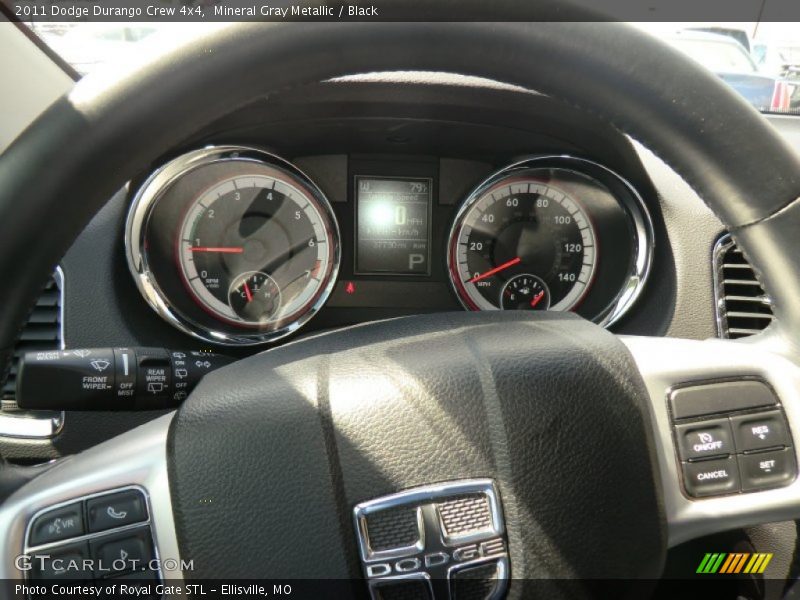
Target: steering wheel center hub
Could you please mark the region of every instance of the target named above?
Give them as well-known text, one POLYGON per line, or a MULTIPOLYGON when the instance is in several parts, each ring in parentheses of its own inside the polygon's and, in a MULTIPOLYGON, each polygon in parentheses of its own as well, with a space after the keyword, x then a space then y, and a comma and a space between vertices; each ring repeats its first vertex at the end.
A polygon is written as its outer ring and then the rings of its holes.
MULTIPOLYGON (((506 541, 513 579, 562 576, 609 577, 658 576, 666 544, 646 413, 647 396, 631 358, 621 341, 603 329, 571 315, 498 313, 432 315, 377 323, 310 338, 245 360, 210 375, 177 413, 171 433, 169 462, 176 521, 183 554, 195 558, 196 576, 285 576, 350 578, 361 575, 353 510, 365 502, 423 487, 478 479, 490 482, 505 521, 503 531, 469 541, 473 552, 489 551, 479 544, 506 541), (280 552, 266 557, 258 551, 265 537, 283 540, 280 552), (610 540, 609 550, 599 557, 592 549, 610 540)), ((425 545, 385 561, 368 553, 364 566, 380 579, 381 567, 422 569, 429 552, 425 545)), ((451 544, 446 552, 455 551, 465 544, 451 544)))

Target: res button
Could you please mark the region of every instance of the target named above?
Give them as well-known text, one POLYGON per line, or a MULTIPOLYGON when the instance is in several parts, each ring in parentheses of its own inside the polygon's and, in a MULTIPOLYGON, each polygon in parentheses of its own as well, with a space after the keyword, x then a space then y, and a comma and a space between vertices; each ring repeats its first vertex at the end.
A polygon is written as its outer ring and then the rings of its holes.
POLYGON ((740 491, 739 478, 736 460, 733 456, 728 458, 711 460, 693 463, 687 463, 683 465, 685 487, 688 494, 694 497, 700 497, 724 494, 740 491))
POLYGON ((677 426, 678 439, 680 455, 682 460, 698 459, 716 456, 723 456, 734 453, 730 424, 727 419, 718 419, 703 422, 677 426))
POLYGON ((780 411, 771 411, 752 415, 748 415, 732 418, 732 422, 738 451, 743 452, 790 445, 784 418, 780 411))

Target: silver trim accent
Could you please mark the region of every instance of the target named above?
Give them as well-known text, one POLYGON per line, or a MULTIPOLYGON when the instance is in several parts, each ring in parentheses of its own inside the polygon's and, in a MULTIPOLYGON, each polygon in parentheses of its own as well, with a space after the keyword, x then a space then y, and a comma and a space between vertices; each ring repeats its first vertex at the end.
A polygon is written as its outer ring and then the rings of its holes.
POLYGON ((453 575, 463 569, 494 563, 497 569, 497 583, 492 598, 500 597, 506 589, 509 570, 507 544, 503 538, 505 531, 503 514, 494 482, 490 479, 474 479, 447 482, 413 488, 356 505, 353 510, 354 524, 358 539, 360 555, 371 596, 376 597, 376 589, 383 585, 406 580, 421 580, 427 582, 432 598, 435 593, 430 570, 444 569, 437 577, 447 576, 448 584, 448 594, 451 598, 453 575), (402 507, 407 505, 416 506, 419 534, 419 541, 415 545, 375 551, 370 548, 367 524, 368 515, 402 507), (447 537, 436 503, 464 495, 481 495, 487 499, 492 520, 491 526, 476 532, 447 537), (501 551, 486 555, 480 552, 462 560, 456 557, 459 551, 473 546, 477 548, 489 543, 499 543, 501 551), (371 574, 368 568, 381 566, 389 571, 381 574, 371 574), (433 556, 444 557, 446 561, 439 563, 428 563, 426 559, 433 556), (407 561, 411 566, 408 571, 400 569, 400 565, 407 561), (391 568, 387 561, 394 562, 395 569, 391 568))
MULTIPOLYGON (((46 439, 55 437, 62 431, 65 419, 65 411, 30 411, 20 410, 19 414, 0 411, 0 437, 31 439, 46 439)), ((65 284, 64 274, 61 267, 57 266, 53 274, 53 278, 59 291, 59 350, 64 350, 66 346, 64 334, 64 322, 65 284)))
POLYGON ((672 430, 668 407, 668 391, 680 384, 722 379, 759 378, 770 384, 778 396, 795 439, 800 431, 800 366, 752 341, 739 341, 712 339, 703 341, 662 338, 619 336, 632 354, 643 377, 650 397, 650 410, 668 528, 669 545, 673 546, 704 535, 755 524, 795 519, 800 517, 800 477, 786 487, 707 498, 689 498, 683 492, 683 479, 672 430))
MULTIPOLYGON (((13 585, 12 580, 19 580, 21 574, 14 564, 15 558, 24 552, 29 524, 37 514, 55 507, 71 503, 89 496, 103 495, 127 488, 141 489, 148 499, 149 519, 156 555, 163 561, 170 559, 180 561, 167 474, 167 433, 174 413, 170 413, 77 455, 60 461, 13 494, 0 508, 0 530, 5 534, 0 542, 0 579, 8 582, 0 585, 13 585)), ((162 569, 161 575, 163 580, 176 583, 183 579, 182 572, 162 569)), ((37 548, 47 548, 71 541, 65 540, 37 548)), ((118 529, 90 535, 102 535, 123 530, 118 529)), ((130 528, 141 527, 145 523, 136 523, 130 528)))
POLYGON ((325 195, 313 181, 295 165, 278 156, 254 147, 228 145, 224 146, 210 146, 183 154, 162 166, 151 174, 136 193, 128 213, 125 231, 125 243, 128 266, 141 294, 155 312, 171 325, 187 334, 211 343, 230 346, 245 346, 274 342, 292 333, 304 325, 325 304, 335 285, 341 261, 340 232, 334 211, 325 195), (144 241, 148 222, 154 207, 165 191, 186 173, 205 165, 232 160, 276 166, 298 179, 312 193, 330 222, 331 230, 327 232, 332 250, 332 267, 328 280, 314 304, 298 319, 275 331, 255 333, 234 333, 220 329, 214 329, 197 324, 172 305, 149 270, 147 253, 144 249, 144 241))
POLYGON ((451 287, 462 306, 469 310, 469 306, 465 303, 458 291, 451 268, 453 240, 458 228, 468 212, 485 190, 516 171, 531 168, 536 168, 541 161, 558 160, 566 162, 564 168, 580 171, 580 165, 588 165, 601 170, 617 180, 629 191, 630 197, 618 198, 623 209, 633 221, 635 232, 636 260, 627 281, 604 313, 595 320, 598 325, 609 327, 619 320, 633 305, 639 297, 649 276, 653 259, 655 234, 651 215, 642 197, 631 183, 614 171, 594 161, 569 155, 541 155, 518 161, 495 172, 478 185, 461 205, 453 221, 448 235, 446 265, 451 287))
MULTIPOLYGON (((759 334, 763 329, 755 329, 749 330, 729 328, 727 317, 728 313, 726 300, 732 297, 724 295, 724 276, 723 263, 726 253, 736 244, 729 232, 719 237, 712 250, 713 291, 715 319, 718 338, 729 339, 731 333, 739 333, 743 336, 759 334)), ((753 276, 753 285, 760 287, 764 295, 760 297, 746 297, 734 298, 743 301, 759 302, 766 306, 772 306, 772 301, 759 281, 753 267, 745 257, 749 269, 753 276)), ((760 313, 754 313, 750 315, 739 314, 735 316, 751 316, 755 318, 762 318, 770 322, 774 321, 774 315, 768 315, 760 313)))

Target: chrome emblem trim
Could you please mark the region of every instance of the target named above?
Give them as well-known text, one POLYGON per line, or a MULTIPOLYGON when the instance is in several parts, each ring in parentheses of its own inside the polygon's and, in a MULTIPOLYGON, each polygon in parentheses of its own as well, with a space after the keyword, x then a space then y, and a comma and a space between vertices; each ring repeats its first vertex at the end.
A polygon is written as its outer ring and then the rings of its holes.
POLYGON ((354 523, 364 575, 367 580, 372 598, 377 600, 382 598, 381 589, 390 586, 417 585, 416 595, 438 600, 455 598, 457 586, 480 586, 480 593, 488 600, 500 599, 506 591, 510 568, 502 508, 496 486, 490 478, 447 482, 414 488, 358 504, 354 509, 354 523), (370 536, 370 522, 374 530, 370 536))

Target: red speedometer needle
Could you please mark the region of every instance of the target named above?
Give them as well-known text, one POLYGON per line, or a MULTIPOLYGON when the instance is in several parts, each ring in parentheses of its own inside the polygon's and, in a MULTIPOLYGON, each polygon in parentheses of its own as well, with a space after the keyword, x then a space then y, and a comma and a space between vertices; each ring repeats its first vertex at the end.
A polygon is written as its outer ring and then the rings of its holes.
POLYGON ((248 303, 252 301, 253 297, 248 284, 246 281, 244 284, 244 289, 248 303))
POLYGON ((529 305, 533 308, 535 308, 540 301, 544 298, 545 293, 543 290, 534 296, 529 305))
POLYGON ((244 250, 243 247, 202 247, 197 246, 189 248, 193 252, 202 252, 223 253, 227 253, 236 254, 243 253, 244 250))
POLYGON ((476 275, 467 282, 470 283, 474 283, 481 280, 491 276, 521 262, 521 257, 516 257, 484 273, 476 275))

